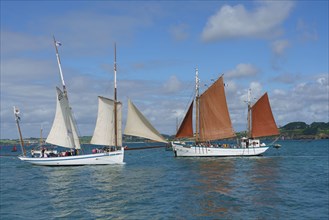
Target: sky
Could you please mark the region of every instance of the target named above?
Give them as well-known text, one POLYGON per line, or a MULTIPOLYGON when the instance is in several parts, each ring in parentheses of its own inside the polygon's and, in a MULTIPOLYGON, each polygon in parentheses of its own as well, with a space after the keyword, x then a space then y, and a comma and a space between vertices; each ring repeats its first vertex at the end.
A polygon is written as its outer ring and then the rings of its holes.
POLYGON ((18 135, 13 112, 13 106, 17 106, 20 110, 22 134, 24 138, 40 136, 40 130, 42 126, 44 138, 48 135, 54 118, 56 106, 56 86, 62 88, 53 42, 53 36, 62 43, 59 52, 69 99, 81 136, 92 136, 96 121, 98 104, 97 96, 113 97, 113 82, 114 44, 117 44, 117 74, 118 98, 123 104, 123 127, 126 120, 127 110, 127 98, 131 99, 137 107, 160 133, 172 135, 176 133, 177 125, 182 119, 194 95, 195 69, 198 68, 202 93, 212 82, 224 73, 225 90, 232 123, 235 131, 247 130, 247 90, 251 89, 253 103, 267 91, 275 120, 279 127, 293 121, 314 122, 329 122, 328 45, 328 1, 128 1, 1 1, 1 138, 17 139, 18 135))

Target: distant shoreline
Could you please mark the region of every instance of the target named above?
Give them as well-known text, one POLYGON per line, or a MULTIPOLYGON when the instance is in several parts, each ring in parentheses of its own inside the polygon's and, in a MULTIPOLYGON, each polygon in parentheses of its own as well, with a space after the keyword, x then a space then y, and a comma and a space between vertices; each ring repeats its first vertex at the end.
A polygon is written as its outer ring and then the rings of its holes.
MULTIPOLYGON (((304 122, 291 122, 279 128, 280 132, 280 140, 310 140, 329 139, 329 122, 325 123, 326 122, 314 122, 308 125, 304 122)), ((123 135, 123 142, 126 143, 152 143, 145 139, 131 136, 123 135)), ((18 145, 20 144, 18 139, 0 139, 0 146, 7 146, 18 145)), ((34 145, 39 144, 40 138, 25 138, 23 142, 27 145, 34 145)), ((89 144, 92 136, 81 136, 80 139, 81 144, 89 144)), ((236 132, 236 138, 228 139, 224 141, 235 140, 246 135, 246 130, 241 132, 236 132)), ((175 135, 170 135, 162 134, 166 140, 170 141, 175 139, 175 135)), ((274 140, 277 136, 275 137, 270 137, 260 138, 263 140, 274 140)), ((183 141, 192 141, 190 138, 183 141)))
MULTIPOLYGON (((315 136, 309 136, 293 137, 295 138, 283 136, 277 141, 288 141, 292 140, 295 141, 299 140, 303 141, 316 140, 329 140, 329 135, 324 136, 322 137, 318 137, 314 135, 315 136)), ((1 139, 0 142, 0 147, 9 147, 15 145, 20 145, 20 144, 19 140, 15 140, 1 139)), ((125 144, 135 144, 150 143, 152 142, 144 141, 132 141, 130 142, 122 142, 125 144)), ((25 143, 25 146, 34 146, 40 144, 38 143, 25 143)), ((261 138, 261 140, 271 140, 276 139, 272 137, 270 138, 261 138)), ((91 143, 80 143, 83 145, 88 145, 91 143)), ((186 141, 192 141, 190 140, 183 140, 186 141)), ((234 139, 230 139, 228 140, 232 140, 234 139)))

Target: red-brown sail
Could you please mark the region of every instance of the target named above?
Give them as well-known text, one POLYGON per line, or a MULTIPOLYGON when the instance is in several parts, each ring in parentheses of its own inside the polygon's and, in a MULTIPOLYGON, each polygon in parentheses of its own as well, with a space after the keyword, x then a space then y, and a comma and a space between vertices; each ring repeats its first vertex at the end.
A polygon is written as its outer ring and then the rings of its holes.
POLYGON ((180 127, 177 132, 175 137, 178 138, 189 137, 193 137, 193 127, 192 123, 193 111, 193 100, 182 122, 180 127))
POLYGON ((258 137, 270 136, 279 134, 279 131, 276 125, 272 112, 267 93, 265 93, 252 107, 251 109, 252 113, 252 124, 251 137, 255 138, 258 137))
POLYGON ((235 136, 232 125, 228 110, 224 88, 223 77, 220 77, 217 81, 204 92, 200 97, 200 141, 214 140, 228 138, 235 136))

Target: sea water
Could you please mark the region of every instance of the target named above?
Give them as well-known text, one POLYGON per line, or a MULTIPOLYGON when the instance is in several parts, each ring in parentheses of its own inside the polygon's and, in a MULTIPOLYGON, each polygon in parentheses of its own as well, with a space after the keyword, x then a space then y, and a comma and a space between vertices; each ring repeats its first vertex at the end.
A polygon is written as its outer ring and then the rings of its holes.
MULTIPOLYGON (((142 150, 125 151, 125 165, 101 166, 54 167, 35 166, 21 161, 11 152, 11 147, 1 147, 1 157, 0 219, 7 219, 187 219, 329 219, 329 176, 328 172, 329 150, 329 140, 315 140, 313 141, 282 141, 280 149, 270 148, 263 156, 242 158, 175 158, 172 151, 167 151, 163 148, 142 150)), ((131 148, 137 144, 128 144, 131 148)))

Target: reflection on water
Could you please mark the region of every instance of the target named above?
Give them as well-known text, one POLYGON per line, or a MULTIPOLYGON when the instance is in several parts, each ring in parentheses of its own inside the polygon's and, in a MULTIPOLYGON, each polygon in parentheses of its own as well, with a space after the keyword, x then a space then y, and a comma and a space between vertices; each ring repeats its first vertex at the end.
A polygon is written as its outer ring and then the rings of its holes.
POLYGON ((278 174, 277 169, 277 160, 272 158, 260 157, 251 157, 249 158, 206 158, 197 161, 197 165, 194 170, 194 175, 197 179, 198 184, 191 188, 189 193, 194 194, 194 201, 191 201, 195 210, 192 209, 196 217, 217 216, 220 218, 232 218, 240 216, 240 214, 249 209, 252 212, 255 207, 272 209, 274 204, 280 201, 279 197, 276 195, 278 174))
POLYGON ((47 191, 50 201, 49 202, 52 208, 53 216, 61 218, 68 218, 71 216, 80 216, 84 218, 94 218, 106 215, 111 215, 110 203, 118 197, 118 193, 115 189, 120 186, 120 175, 125 165, 115 165, 113 166, 95 166, 61 167, 40 167, 43 169, 43 175, 46 177, 47 191))
POLYGON ((279 151, 271 148, 264 157, 232 158, 174 158, 171 152, 160 149, 133 151, 127 151, 125 158, 126 165, 112 166, 47 167, 27 164, 15 157, 0 157, 1 174, 0 179, 0 213, 1 219, 115 219, 295 219, 328 219, 329 203, 328 140, 305 143, 293 141, 284 143, 279 151))
MULTIPOLYGON (((97 217, 109 216, 113 216, 118 213, 123 204, 120 188, 124 187, 124 183, 121 181, 124 174, 124 165, 117 165, 113 166, 100 166, 102 167, 94 166, 89 167, 89 180, 88 184, 91 192, 87 194, 93 195, 86 210, 94 216, 97 217), (111 205, 115 202, 115 206, 111 205)), ((120 216, 116 216, 117 219, 120 216)))

